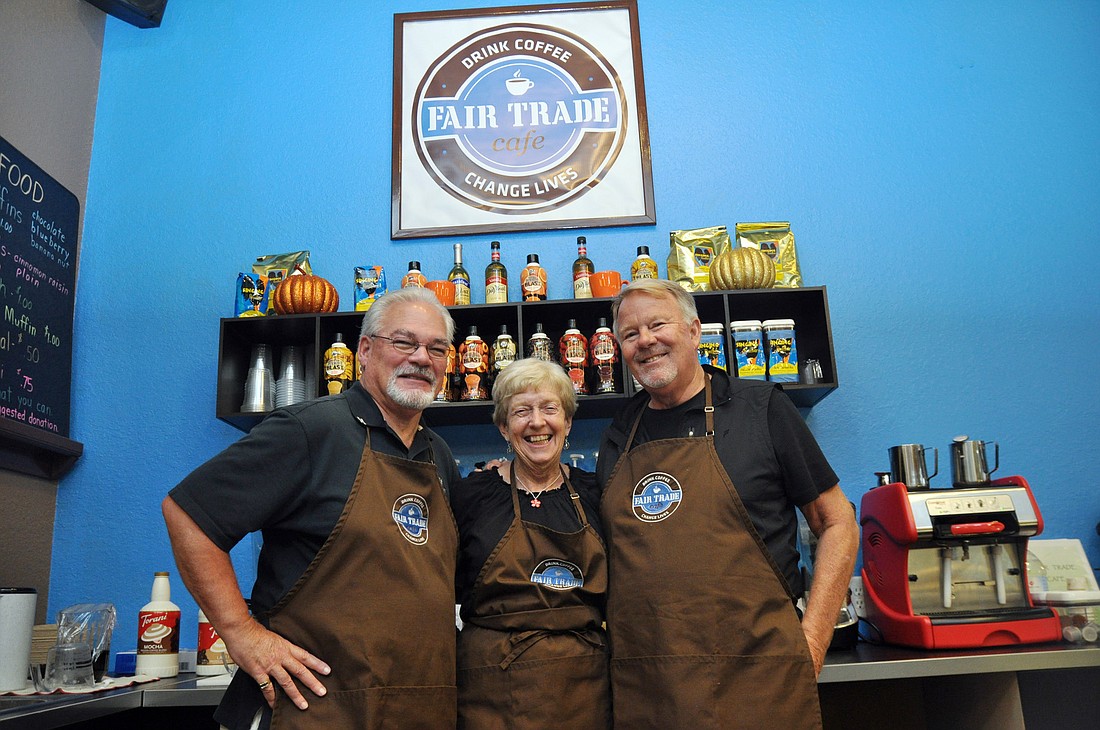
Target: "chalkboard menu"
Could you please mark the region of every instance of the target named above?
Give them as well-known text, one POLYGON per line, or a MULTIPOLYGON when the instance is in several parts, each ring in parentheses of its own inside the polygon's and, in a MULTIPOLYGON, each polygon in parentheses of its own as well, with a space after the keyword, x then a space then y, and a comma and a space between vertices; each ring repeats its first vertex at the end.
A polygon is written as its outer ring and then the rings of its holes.
POLYGON ((0 136, 0 420, 19 423, 65 438, 69 437, 73 322, 79 214, 78 199, 0 136))

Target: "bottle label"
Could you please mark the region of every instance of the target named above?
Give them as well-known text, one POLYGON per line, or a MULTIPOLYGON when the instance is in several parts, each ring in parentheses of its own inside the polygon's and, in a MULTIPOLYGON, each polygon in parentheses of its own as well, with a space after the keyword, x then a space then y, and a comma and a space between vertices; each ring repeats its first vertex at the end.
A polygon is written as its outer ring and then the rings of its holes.
POLYGON ((508 289, 506 273, 502 269, 498 269, 487 273, 485 285, 485 291, 486 303, 506 303, 508 299, 508 289))
POLYGON ((150 655, 179 654, 179 633, 180 611, 140 611, 139 616, 137 654, 150 655))
POLYGON ((574 298, 592 298, 592 293, 589 278, 589 272, 585 271, 574 275, 574 298))
POLYGON ((569 366, 584 367, 587 363, 587 343, 582 335, 572 334, 564 335, 560 344, 560 352, 563 363, 569 366))
POLYGON ((225 643, 220 638, 213 626, 207 622, 199 622, 198 627, 196 666, 210 666, 222 668, 224 664, 233 664, 232 660, 228 653, 225 643))
POLYGON ((522 283, 525 301, 534 301, 546 299, 547 294, 546 287, 546 274, 544 269, 540 266, 531 265, 525 268, 522 277, 522 283))
POLYGON ((468 277, 462 276, 453 276, 450 280, 455 286, 455 305, 468 305, 470 302, 470 283, 468 277))
POLYGON ((616 343, 613 336, 609 333, 598 333, 593 336, 591 346, 593 359, 599 364, 612 364, 617 361, 617 350, 616 343))
POLYGON ((326 378, 331 380, 336 379, 350 381, 352 378, 352 360, 351 351, 346 348, 331 348, 326 352, 324 370, 326 378))
POLYGON ((461 367, 463 373, 474 372, 485 372, 488 359, 485 343, 479 340, 468 340, 463 344, 461 358, 461 367))
POLYGON ((647 279, 659 279, 656 262, 651 259, 637 259, 632 266, 632 280, 647 279))
POLYGON ((492 356, 493 362, 493 368, 495 372, 499 372, 510 364, 515 361, 517 353, 515 342, 511 339, 498 338, 494 343, 492 356))
POLYGON ((411 271, 402 278, 401 287, 418 287, 425 288, 427 281, 426 276, 422 273, 418 271, 411 271))
POLYGON ((551 342, 548 337, 533 338, 528 341, 527 351, 527 356, 532 358, 549 361, 552 361, 552 351, 551 342))

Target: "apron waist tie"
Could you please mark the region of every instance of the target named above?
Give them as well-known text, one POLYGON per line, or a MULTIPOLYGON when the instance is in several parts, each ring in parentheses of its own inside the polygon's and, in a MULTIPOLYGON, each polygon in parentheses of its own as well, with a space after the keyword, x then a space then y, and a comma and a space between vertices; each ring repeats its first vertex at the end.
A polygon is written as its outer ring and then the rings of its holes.
POLYGON ((589 636, 590 632, 571 629, 562 631, 555 631, 542 629, 519 632, 510 637, 509 641, 513 648, 499 665, 502 670, 506 669, 529 649, 545 638, 556 635, 572 635, 597 649, 603 649, 605 645, 598 637, 589 636))

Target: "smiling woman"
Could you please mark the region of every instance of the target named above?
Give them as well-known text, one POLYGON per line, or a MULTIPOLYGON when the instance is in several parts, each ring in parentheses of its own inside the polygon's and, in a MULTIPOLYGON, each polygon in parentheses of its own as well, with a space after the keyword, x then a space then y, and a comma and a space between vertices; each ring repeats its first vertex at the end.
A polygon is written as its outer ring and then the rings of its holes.
POLYGON ((501 726, 505 717, 513 728, 546 728, 563 716, 570 718, 570 727, 596 730, 610 727, 607 651, 602 625, 607 579, 606 558, 599 520, 599 490, 593 474, 560 463, 577 404, 571 380, 557 364, 528 358, 509 365, 494 383, 494 422, 516 458, 487 472, 475 472, 458 484, 452 494, 452 506, 461 537, 456 584, 464 626, 458 641, 459 726, 471 730, 501 726), (517 703, 526 709, 521 718, 513 713, 517 703), (555 705, 547 705, 540 697, 555 697, 555 705))

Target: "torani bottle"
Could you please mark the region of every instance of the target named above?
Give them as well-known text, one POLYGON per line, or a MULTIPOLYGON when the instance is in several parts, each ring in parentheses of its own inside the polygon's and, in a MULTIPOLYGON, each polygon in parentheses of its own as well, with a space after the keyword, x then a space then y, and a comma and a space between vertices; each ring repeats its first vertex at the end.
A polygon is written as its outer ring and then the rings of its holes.
POLYGON ((179 672, 179 646, 180 608, 170 600, 169 572, 155 572, 150 602, 143 606, 139 612, 136 663, 136 673, 160 678, 177 676, 179 672))

